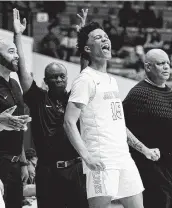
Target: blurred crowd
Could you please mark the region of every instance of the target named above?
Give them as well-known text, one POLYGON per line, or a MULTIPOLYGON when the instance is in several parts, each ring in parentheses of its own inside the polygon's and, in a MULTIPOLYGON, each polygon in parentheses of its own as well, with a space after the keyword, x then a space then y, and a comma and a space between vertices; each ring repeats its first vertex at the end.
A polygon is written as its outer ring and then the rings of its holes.
MULTIPOLYGON (((100 1, 98 6, 93 6, 91 1, 83 1, 83 8, 89 6, 91 15, 88 16, 88 21, 90 21, 96 17, 100 19, 102 15, 101 23, 104 29, 110 38, 112 45, 112 55, 113 59, 109 62, 108 67, 111 68, 126 68, 133 69, 137 72, 142 71, 144 58, 147 51, 153 48, 159 48, 167 52, 170 58, 172 57, 172 40, 164 40, 161 33, 160 34, 159 29, 164 27, 170 28, 169 22, 164 17, 164 13, 163 8, 159 9, 156 11, 154 6, 156 2, 149 1, 145 1, 142 6, 139 7, 138 1, 126 1, 122 2, 118 1, 115 6, 110 7, 108 1, 100 1), (99 10, 104 7, 109 7, 107 14, 103 13, 99 10)), ((48 14, 48 24, 46 30, 40 36, 39 40, 36 39, 33 31, 33 38, 35 38, 36 51, 49 56, 67 61, 73 61, 77 62, 79 54, 76 47, 77 43, 77 32, 75 26, 77 23, 76 13, 80 11, 80 2, 76 3, 73 0, 73 8, 71 5, 71 11, 75 7, 73 13, 68 11, 70 7, 66 1, 39 1, 35 2, 31 1, 30 2, 24 1, 9 1, 8 4, 4 4, 1 10, 5 11, 7 7, 9 11, 13 7, 19 8, 21 12, 21 17, 26 16, 31 26, 31 20, 32 14, 36 14, 40 12, 44 12, 48 14), (70 18, 69 25, 64 25, 64 16, 66 15, 70 18)), ((4 17, 3 25, 7 24, 7 17, 4 17)), ((169 1, 166 2, 166 7, 171 6, 169 1)), ((6 15, 8 12, 4 12, 6 15)))
MULTIPOLYGON (((132 7, 132 2, 125 1, 122 8, 119 11, 117 16, 109 15, 107 19, 102 20, 102 25, 104 29, 108 35, 111 41, 112 45, 112 56, 114 60, 124 68, 131 68, 136 70, 136 72, 140 72, 143 68, 143 64, 146 52, 150 49, 155 48, 160 48, 166 51, 171 58, 172 50, 172 41, 163 41, 161 35, 156 28, 162 28, 163 24, 163 17, 162 12, 159 12, 157 17, 152 9, 151 2, 144 2, 144 8, 137 11, 132 7), (128 28, 130 28, 133 32, 129 32, 128 28)), ((43 54, 47 55, 67 61, 71 61, 71 56, 78 56, 77 47, 76 49, 77 41, 77 32, 74 25, 67 27, 62 27, 57 20, 57 16, 53 20, 51 20, 47 28, 47 33, 41 41, 39 45, 39 51, 43 54)), ((109 62, 109 67, 112 67, 110 63, 109 62)))

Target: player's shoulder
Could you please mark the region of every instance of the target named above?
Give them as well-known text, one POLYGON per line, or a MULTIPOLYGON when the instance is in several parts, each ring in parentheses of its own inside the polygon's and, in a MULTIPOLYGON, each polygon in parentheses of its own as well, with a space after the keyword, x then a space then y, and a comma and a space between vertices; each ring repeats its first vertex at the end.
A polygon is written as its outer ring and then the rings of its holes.
POLYGON ((93 79, 93 74, 90 69, 89 67, 86 67, 76 78, 74 81, 74 83, 82 81, 80 82, 92 82, 94 78, 93 79))

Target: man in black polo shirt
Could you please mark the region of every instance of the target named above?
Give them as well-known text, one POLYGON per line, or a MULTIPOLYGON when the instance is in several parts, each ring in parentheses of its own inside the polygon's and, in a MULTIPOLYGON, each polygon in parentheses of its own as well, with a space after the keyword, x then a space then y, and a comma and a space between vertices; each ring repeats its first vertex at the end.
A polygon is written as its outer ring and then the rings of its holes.
MULTIPOLYGON (((47 66, 45 70, 45 76, 44 80, 49 88, 48 92, 39 88, 33 80, 32 76, 27 72, 24 63, 24 57, 20 61, 21 65, 19 73, 19 77, 24 94, 25 103, 29 106, 32 119, 32 131, 38 159, 36 170, 36 191, 38 206, 38 208, 58 207, 61 208, 81 208, 88 207, 84 186, 85 184, 85 179, 82 170, 82 165, 77 153, 70 143, 63 128, 64 113, 68 100, 68 94, 66 90, 67 80, 67 70, 62 64, 56 63, 52 63, 47 66)), ((22 58, 23 54, 21 42, 21 35, 25 28, 20 22, 18 10, 14 10, 14 20, 15 38, 18 52, 22 58)))
POLYGON ((28 178, 28 173, 26 165, 21 167, 21 161, 25 165, 26 160, 25 157, 23 145, 23 131, 20 131, 20 129, 24 130, 27 123, 30 119, 28 115, 24 115, 24 104, 20 88, 16 80, 10 78, 10 73, 18 71, 18 56, 16 47, 13 42, 11 42, 8 40, 2 40, 1 38, 0 43, 0 112, 2 112, 8 108, 16 105, 16 108, 14 112, 15 118, 13 119, 9 119, 9 123, 11 126, 3 127, 5 130, 0 131, 0 178, 4 185, 4 200, 7 208, 22 208, 22 179, 25 180, 28 178), (16 131, 11 131, 13 126, 17 126, 16 131))

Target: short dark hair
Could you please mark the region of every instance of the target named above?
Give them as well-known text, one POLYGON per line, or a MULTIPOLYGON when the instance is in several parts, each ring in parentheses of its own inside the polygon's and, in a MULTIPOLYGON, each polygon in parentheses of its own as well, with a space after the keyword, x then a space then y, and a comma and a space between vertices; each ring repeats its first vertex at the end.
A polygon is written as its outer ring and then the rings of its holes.
POLYGON ((55 64, 58 68, 62 68, 66 70, 66 74, 67 74, 67 70, 65 66, 63 64, 55 62, 52 62, 46 66, 44 74, 46 79, 49 73, 49 71, 55 64))
POLYGON ((36 152, 33 148, 28 148, 25 152, 26 158, 27 160, 31 160, 32 158, 37 157, 36 152))
POLYGON ((84 46, 85 47, 88 40, 88 36, 90 32, 96 29, 100 29, 104 30, 103 29, 100 25, 99 23, 95 22, 90 22, 90 23, 81 28, 79 32, 78 33, 78 44, 77 42, 78 49, 81 55, 85 55, 83 54, 87 55, 86 54, 84 50, 84 46))

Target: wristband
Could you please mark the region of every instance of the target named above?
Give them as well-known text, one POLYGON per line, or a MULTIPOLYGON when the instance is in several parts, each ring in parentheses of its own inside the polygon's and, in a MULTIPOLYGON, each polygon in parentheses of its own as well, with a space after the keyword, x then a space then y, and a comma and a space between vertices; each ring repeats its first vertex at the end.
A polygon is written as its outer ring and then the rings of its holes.
POLYGON ((20 162, 20 166, 28 166, 28 163, 26 162, 20 162))

